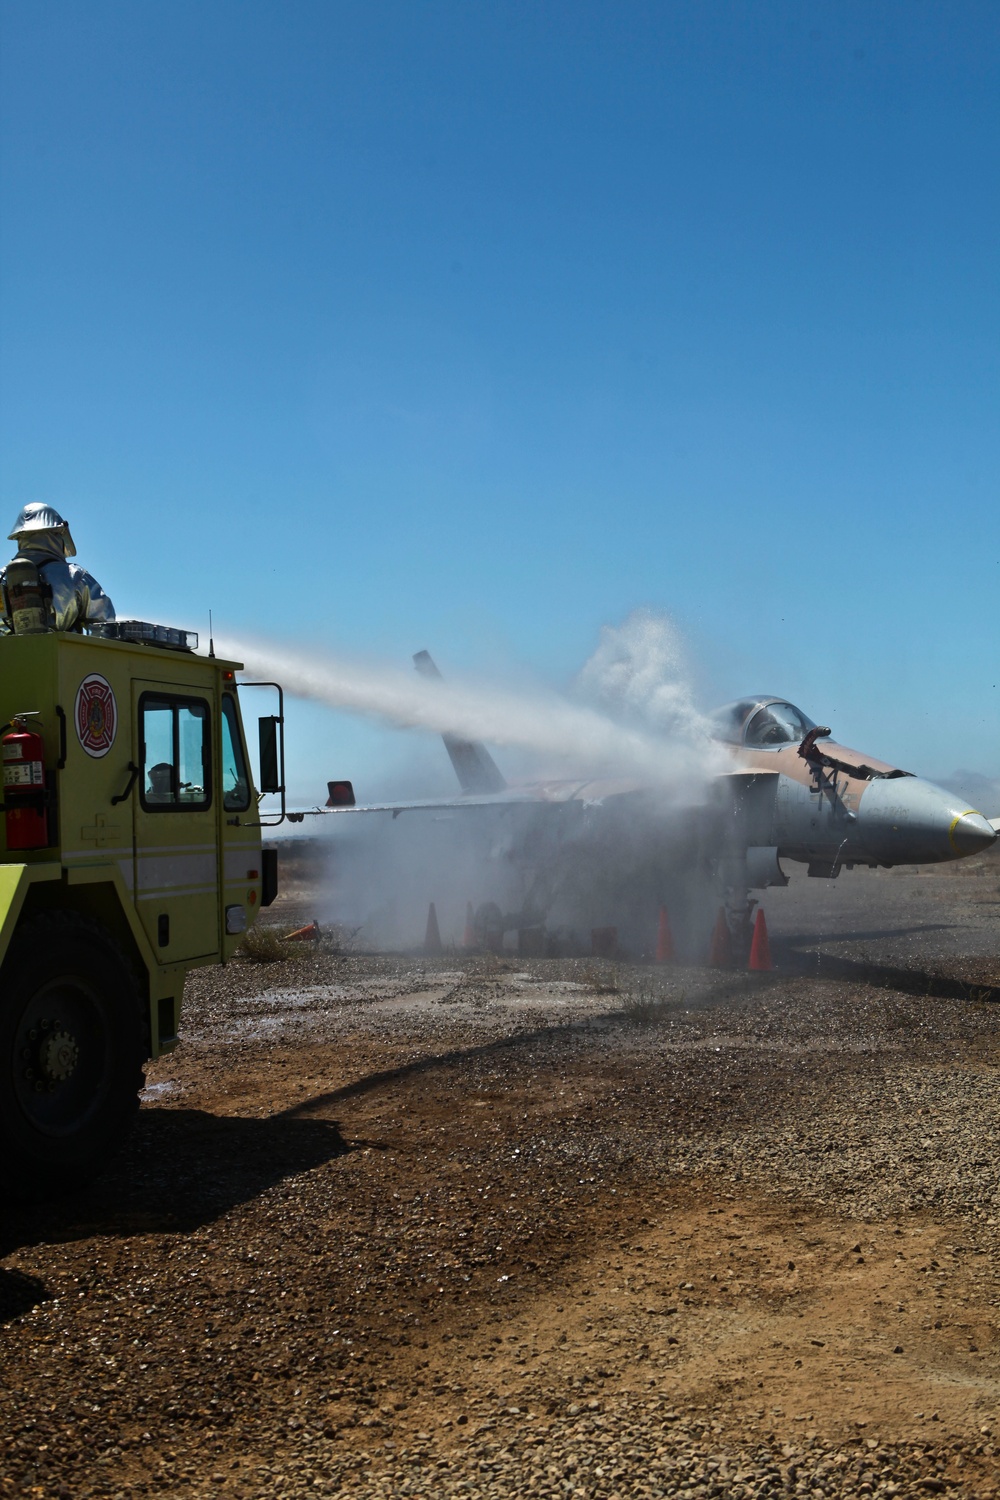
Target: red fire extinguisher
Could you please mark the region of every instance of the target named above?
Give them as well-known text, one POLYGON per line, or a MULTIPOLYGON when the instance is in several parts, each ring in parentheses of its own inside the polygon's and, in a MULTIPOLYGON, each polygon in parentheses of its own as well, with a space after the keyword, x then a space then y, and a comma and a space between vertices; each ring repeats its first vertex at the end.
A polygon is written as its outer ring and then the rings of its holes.
POLYGON ((41 735, 27 727, 22 719, 14 717, 9 731, 0 737, 0 757, 2 761, 7 850, 27 850, 47 847, 49 842, 45 789, 44 743, 41 735))

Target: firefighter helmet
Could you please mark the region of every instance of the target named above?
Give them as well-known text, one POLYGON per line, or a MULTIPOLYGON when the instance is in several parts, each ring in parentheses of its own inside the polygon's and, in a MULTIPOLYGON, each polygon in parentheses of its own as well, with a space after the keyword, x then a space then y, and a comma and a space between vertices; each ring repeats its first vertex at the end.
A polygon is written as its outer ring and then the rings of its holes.
POLYGON ((32 502, 23 506, 7 539, 19 541, 24 537, 39 532, 55 532, 60 538, 63 545, 64 555, 68 558, 76 555, 76 549, 71 536, 69 526, 63 519, 55 508, 43 502, 32 502))

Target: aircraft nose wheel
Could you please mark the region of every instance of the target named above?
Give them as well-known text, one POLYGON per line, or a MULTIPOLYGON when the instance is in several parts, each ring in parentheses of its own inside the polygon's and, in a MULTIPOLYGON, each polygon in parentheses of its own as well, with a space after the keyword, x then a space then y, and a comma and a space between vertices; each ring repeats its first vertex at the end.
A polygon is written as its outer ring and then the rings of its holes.
POLYGON ((724 903, 726 920, 729 929, 733 952, 733 957, 737 967, 742 968, 746 966, 750 953, 754 926, 755 910, 759 904, 756 898, 751 897, 747 889, 742 887, 731 887, 726 890, 724 903))

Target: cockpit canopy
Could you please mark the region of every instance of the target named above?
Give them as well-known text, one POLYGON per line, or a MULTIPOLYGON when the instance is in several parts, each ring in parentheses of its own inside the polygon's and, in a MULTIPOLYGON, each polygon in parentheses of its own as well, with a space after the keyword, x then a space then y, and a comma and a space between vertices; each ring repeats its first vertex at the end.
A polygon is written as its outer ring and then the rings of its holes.
POLYGON ((752 747, 777 747, 783 745, 801 743, 806 734, 817 726, 803 712, 789 702, 765 696, 736 701, 721 708, 712 715, 715 737, 725 742, 752 747))

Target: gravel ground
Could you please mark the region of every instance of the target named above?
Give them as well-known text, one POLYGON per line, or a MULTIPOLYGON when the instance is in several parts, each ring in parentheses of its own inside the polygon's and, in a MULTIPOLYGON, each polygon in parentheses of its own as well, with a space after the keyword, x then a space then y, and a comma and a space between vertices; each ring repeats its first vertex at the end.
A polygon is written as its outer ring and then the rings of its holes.
MULTIPOLYGON (((814 881, 767 909, 783 966, 764 977, 597 962, 341 955, 327 941, 270 966, 241 962, 191 975, 183 1043, 151 1069, 139 1127, 103 1180, 73 1201, 8 1216, 0 1236, 0 1494, 50 1496, 414 1496, 511 1497, 1000 1495, 1000 1007, 996 906, 1000 859, 967 876, 912 874, 882 883, 884 925, 873 912, 870 875, 813 897, 814 881), (815 956, 839 958, 846 969, 816 972, 815 956)), ((309 907, 309 891, 293 890, 272 918, 289 924, 309 907)))

